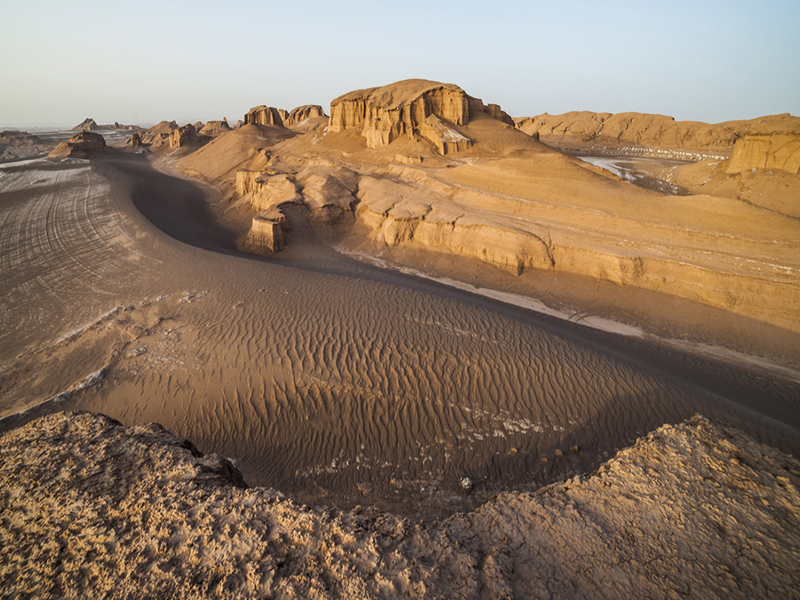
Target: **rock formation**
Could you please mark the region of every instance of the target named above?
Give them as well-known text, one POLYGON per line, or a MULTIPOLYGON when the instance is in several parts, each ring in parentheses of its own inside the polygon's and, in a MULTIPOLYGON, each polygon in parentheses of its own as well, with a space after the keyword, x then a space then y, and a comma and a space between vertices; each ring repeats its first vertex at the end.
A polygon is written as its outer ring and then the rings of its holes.
POLYGON ((548 144, 567 149, 624 154, 666 156, 696 160, 703 158, 725 158, 730 156, 737 138, 749 134, 800 133, 800 118, 785 114, 762 117, 757 119, 725 122, 717 124, 689 121, 675 121, 673 117, 654 114, 630 113, 595 113, 587 111, 581 111, 555 115, 544 114, 539 116, 514 119, 518 128, 531 135, 539 134, 539 139, 548 144))
POLYGON ((684 595, 700 598, 796 597, 797 557, 800 552, 800 462, 733 429, 697 417, 677 426, 665 425, 619 453, 589 477, 577 477, 533 493, 505 492, 472 512, 455 515, 438 524, 415 523, 368 508, 349 511, 309 509, 271 489, 249 488, 229 461, 217 455, 204 456, 188 441, 175 437, 156 424, 127 428, 107 417, 85 413, 57 413, 0 435, 0 586, 9 597, 29 597, 355 598, 657 598, 684 595))
POLYGON ((381 148, 404 136, 408 137, 419 136, 429 141, 441 155, 471 148, 472 141, 457 128, 468 124, 475 113, 483 113, 511 124, 512 120, 496 104, 486 108, 480 100, 470 97, 459 86, 417 79, 399 82, 381 87, 350 92, 332 101, 329 132, 340 132, 350 129, 358 129, 366 139, 368 148, 381 148))
POLYGON ((323 108, 318 105, 302 105, 291 110, 283 121, 285 126, 291 128, 295 127, 307 119, 322 118, 327 118, 323 108))
POLYGON ((9 160, 13 160, 32 157, 40 155, 52 149, 53 145, 47 143, 37 136, 23 131, 5 130, 0 132, 0 161, 9 160))
POLYGON ((277 108, 261 105, 251 109, 244 117, 244 124, 255 124, 279 127, 283 127, 284 125, 281 113, 277 108))
POLYGON ((194 126, 190 124, 188 124, 172 131, 169 137, 169 142, 170 148, 175 149, 181 148, 198 139, 197 133, 194 126))
POLYGON ((97 156, 105 152, 106 144, 102 135, 86 131, 83 131, 71 137, 67 142, 63 142, 56 147, 47 157, 60 158, 72 157, 79 158, 89 158, 97 156))
POLYGON ((735 142, 732 154, 726 166, 726 173, 735 174, 751 169, 780 170, 795 174, 800 173, 800 134, 780 134, 762 135, 753 134, 744 136, 735 142))
POLYGON ((136 149, 142 147, 142 141, 140 136, 138 133, 134 133, 126 139, 126 144, 129 148, 136 149))
POLYGON ((244 244, 245 249, 249 251, 261 254, 273 254, 277 252, 285 246, 281 222, 285 222, 285 216, 275 207, 262 211, 253 218, 250 229, 246 237, 244 244))
POLYGON ((231 130, 226 118, 221 121, 210 121, 197 130, 201 135, 215 136, 227 131, 231 130))
POLYGON ((159 144, 168 143, 169 137, 174 130, 178 129, 178 124, 174 121, 162 121, 143 132, 141 136, 142 142, 148 144, 159 144))
POLYGON ((100 128, 95 121, 91 118, 87 118, 78 125, 72 128, 72 131, 91 131, 96 130, 100 128))

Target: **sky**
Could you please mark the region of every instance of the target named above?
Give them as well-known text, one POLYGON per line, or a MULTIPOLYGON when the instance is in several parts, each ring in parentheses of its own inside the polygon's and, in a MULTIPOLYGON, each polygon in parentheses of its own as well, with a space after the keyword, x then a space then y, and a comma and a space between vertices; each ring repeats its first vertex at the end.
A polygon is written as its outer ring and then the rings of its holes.
POLYGON ((289 109, 302 104, 320 104, 328 110, 331 99, 352 90, 382 85, 407 78, 421 78, 458 84, 470 95, 501 105, 512 117, 575 111, 661 113, 683 120, 718 122, 787 112, 800 116, 800 0, 722 1, 516 1, 512 0, 443 2, 437 0, 390 2, 354 0, 287 2, 258 1, 110 0, 0 0, 0 127, 70 127, 91 116, 99 123, 151 124, 164 119, 182 123, 226 118, 233 123, 259 103, 289 109))

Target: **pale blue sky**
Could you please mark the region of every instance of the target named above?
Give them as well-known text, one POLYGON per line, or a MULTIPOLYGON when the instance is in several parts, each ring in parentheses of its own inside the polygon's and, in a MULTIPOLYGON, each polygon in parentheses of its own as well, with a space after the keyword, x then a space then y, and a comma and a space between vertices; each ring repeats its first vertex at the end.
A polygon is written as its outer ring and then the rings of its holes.
POLYGON ((527 2, 509 0, 368 2, 361 0, 286 2, 228 1, 0 0, 0 126, 71 126, 90 116, 101 122, 143 123, 176 118, 180 123, 223 118, 236 122, 252 105, 267 104, 288 109, 301 104, 320 104, 328 108, 331 99, 348 91, 414 77, 457 83, 472 95, 499 104, 514 117, 575 110, 650 112, 712 122, 786 112, 800 116, 800 0, 726 1, 601 1, 527 2))

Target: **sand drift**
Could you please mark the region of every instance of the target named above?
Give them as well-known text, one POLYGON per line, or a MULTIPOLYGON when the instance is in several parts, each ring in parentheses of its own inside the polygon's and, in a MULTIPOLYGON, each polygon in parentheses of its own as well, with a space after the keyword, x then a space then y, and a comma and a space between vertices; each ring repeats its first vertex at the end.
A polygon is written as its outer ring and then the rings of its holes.
POLYGON ((667 422, 679 422, 697 412, 732 423, 763 441, 790 452, 800 451, 799 383, 759 375, 560 320, 352 260, 313 240, 276 261, 237 253, 234 233, 216 224, 199 186, 154 171, 142 156, 127 156, 94 163, 34 161, 0 168, 0 413, 4 429, 53 411, 80 409, 102 412, 129 425, 157 421, 178 435, 192 439, 203 452, 217 452, 234 460, 250 485, 271 486, 313 505, 371 504, 409 515, 442 515, 474 506, 502 489, 530 489, 590 469, 640 435, 667 422), (459 481, 466 476, 474 483, 468 492, 459 481))

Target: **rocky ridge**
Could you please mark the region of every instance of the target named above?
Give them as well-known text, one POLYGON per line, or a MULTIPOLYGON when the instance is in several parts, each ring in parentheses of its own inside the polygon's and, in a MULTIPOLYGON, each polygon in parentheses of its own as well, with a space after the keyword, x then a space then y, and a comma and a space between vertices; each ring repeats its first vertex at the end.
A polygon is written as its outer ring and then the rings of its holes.
POLYGON ((614 154, 670 157, 691 160, 710 158, 729 158, 737 140, 746 135, 770 135, 778 133, 800 134, 800 118, 785 114, 763 117, 756 119, 731 121, 715 124, 691 121, 676 121, 673 117, 655 114, 631 113, 597 113, 585 111, 554 115, 544 114, 539 116, 514 119, 517 127, 530 135, 537 135, 545 143, 570 150, 614 154))
POLYGON ((416 523, 368 508, 343 511, 307 508, 270 489, 249 489, 229 461, 216 455, 203 456, 187 441, 175 437, 156 424, 127 428, 106 417, 89 413, 60 413, 44 417, 0 436, 0 586, 11 596, 131 598, 135 597, 236 598, 267 596, 278 598, 548 598, 690 597, 718 598, 795 597, 797 588, 796 564, 800 546, 800 462, 733 429, 698 417, 676 426, 665 425, 621 452, 589 477, 580 477, 530 493, 505 492, 473 512, 455 515, 438 524, 416 523))

